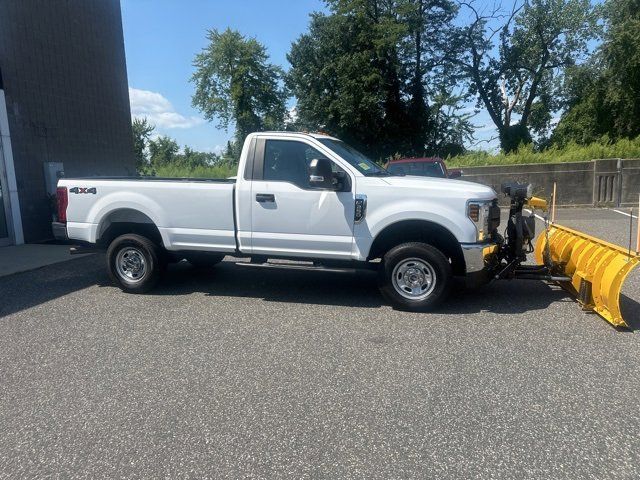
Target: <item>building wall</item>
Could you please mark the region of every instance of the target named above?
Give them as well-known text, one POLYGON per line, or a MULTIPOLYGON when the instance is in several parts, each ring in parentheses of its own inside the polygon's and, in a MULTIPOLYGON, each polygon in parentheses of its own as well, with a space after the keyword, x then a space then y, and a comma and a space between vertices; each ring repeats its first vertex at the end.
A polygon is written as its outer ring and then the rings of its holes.
POLYGON ((50 238, 51 206, 46 194, 43 167, 43 162, 63 162, 66 176, 105 175, 125 175, 135 173, 132 143, 129 99, 121 15, 119 0, 0 0, 0 66, 4 84, 23 228, 26 242, 33 242, 50 238))

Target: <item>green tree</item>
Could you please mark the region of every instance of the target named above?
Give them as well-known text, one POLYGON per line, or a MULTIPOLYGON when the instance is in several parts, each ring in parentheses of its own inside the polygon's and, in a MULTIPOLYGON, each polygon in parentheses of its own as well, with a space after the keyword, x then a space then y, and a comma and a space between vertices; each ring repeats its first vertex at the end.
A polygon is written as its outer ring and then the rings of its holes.
POLYGON ((268 57, 265 47, 255 39, 245 37, 237 31, 228 29, 221 33, 214 29, 207 32, 208 45, 202 52, 196 55, 194 62, 196 70, 191 80, 195 85, 195 92, 192 98, 192 105, 201 111, 208 120, 217 119, 220 127, 227 129, 234 122, 236 143, 240 145, 249 132, 283 128, 286 114, 286 92, 282 85, 283 74, 280 68, 268 62, 268 57))
POLYGON ((229 141, 228 140, 225 150, 219 158, 218 162, 222 165, 231 166, 235 164, 240 154, 238 146, 235 142, 229 141))
POLYGON ((440 91, 433 96, 431 109, 433 113, 431 121, 431 127, 427 137, 426 154, 435 155, 445 158, 451 156, 461 155, 465 153, 464 144, 475 139, 473 135, 475 127, 472 122, 472 118, 476 113, 463 110, 462 105, 466 98, 465 96, 452 94, 448 89, 441 87, 440 91))
POLYGON ((163 135, 154 140, 149 141, 148 146, 150 157, 150 162, 151 166, 156 168, 166 166, 176 162, 180 148, 176 141, 167 136, 163 135))
POLYGON ((603 43, 589 64, 572 69, 565 83, 565 102, 566 110, 553 134, 552 141, 557 144, 565 145, 572 141, 581 144, 588 144, 606 136, 613 140, 624 138, 634 138, 640 135, 640 0, 607 0, 603 9, 606 26, 603 43))
POLYGON ((213 153, 197 151, 187 146, 185 146, 182 153, 176 157, 176 162, 190 169, 198 167, 213 166, 220 162, 218 156, 213 153))
POLYGON ((502 149, 506 152, 514 150, 522 143, 531 143, 531 132, 544 135, 550 127, 551 113, 558 110, 556 85, 563 71, 586 57, 588 42, 598 34, 597 13, 589 0, 531 0, 517 4, 500 26, 502 15, 497 11, 483 13, 475 4, 474 0, 460 2, 471 15, 471 23, 462 29, 462 38, 466 47, 466 53, 462 58, 461 63, 471 84, 471 91, 477 96, 478 104, 486 109, 499 132, 502 149))
POLYGON ((345 15, 313 13, 311 17, 309 32, 301 36, 293 45, 287 57, 292 67, 288 75, 288 84, 297 101, 298 128, 319 129, 334 134, 368 153, 373 153, 383 140, 380 135, 385 125, 385 102, 388 97, 394 98, 386 86, 381 70, 376 64, 381 62, 371 38, 368 23, 361 17, 349 18, 345 15))
POLYGON ((147 153, 148 142, 156 126, 150 124, 146 118, 142 119, 135 118, 132 122, 133 140, 133 146, 134 156, 136 160, 136 168, 139 173, 146 174, 149 166, 149 159, 147 153))
POLYGON ((451 78, 439 74, 449 63, 451 43, 445 40, 451 29, 456 7, 451 2, 444 0, 399 0, 392 2, 384 0, 331 0, 327 2, 332 12, 327 15, 318 13, 312 14, 309 30, 292 45, 288 58, 292 66, 288 75, 288 84, 297 100, 298 126, 324 130, 339 136, 376 158, 389 156, 396 153, 421 154, 425 151, 435 112, 429 106, 430 97, 438 91, 435 79, 451 78))
POLYGON ((439 146, 454 140, 451 136, 446 138, 439 135, 445 131, 443 121, 459 124, 462 119, 457 112, 458 103, 464 101, 464 96, 451 93, 456 89, 457 73, 450 58, 456 54, 460 47, 452 39, 456 38, 453 23, 459 8, 453 2, 438 0, 398 0, 397 5, 400 20, 406 27, 406 34, 401 47, 401 57, 408 76, 407 81, 409 128, 410 153, 419 154, 425 152, 437 154, 439 146))

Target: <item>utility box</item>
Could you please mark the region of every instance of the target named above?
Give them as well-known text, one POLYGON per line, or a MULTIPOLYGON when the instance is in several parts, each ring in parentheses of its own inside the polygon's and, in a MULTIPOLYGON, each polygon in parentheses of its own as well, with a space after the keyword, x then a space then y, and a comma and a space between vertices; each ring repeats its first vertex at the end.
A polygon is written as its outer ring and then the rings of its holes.
POLYGON ((48 195, 55 195, 58 179, 64 177, 64 168, 62 162, 46 162, 42 165, 44 166, 44 171, 45 187, 48 195))

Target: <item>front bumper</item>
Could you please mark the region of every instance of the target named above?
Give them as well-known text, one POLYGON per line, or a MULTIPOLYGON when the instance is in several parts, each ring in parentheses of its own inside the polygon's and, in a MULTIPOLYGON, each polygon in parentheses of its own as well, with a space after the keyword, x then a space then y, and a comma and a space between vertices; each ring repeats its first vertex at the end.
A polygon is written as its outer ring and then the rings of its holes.
POLYGON ((494 243, 476 243, 472 244, 461 244, 466 267, 466 272, 468 275, 477 272, 484 271, 491 262, 491 260, 495 255, 498 246, 494 243))
POLYGON ((476 288, 489 282, 492 278, 490 266, 493 262, 497 249, 497 245, 493 243, 481 243, 476 244, 461 244, 466 267, 466 274, 465 283, 468 288, 476 288))
POLYGON ((68 240, 67 228, 65 223, 56 222, 52 222, 52 229, 53 235, 56 240, 64 240, 64 241, 68 240))

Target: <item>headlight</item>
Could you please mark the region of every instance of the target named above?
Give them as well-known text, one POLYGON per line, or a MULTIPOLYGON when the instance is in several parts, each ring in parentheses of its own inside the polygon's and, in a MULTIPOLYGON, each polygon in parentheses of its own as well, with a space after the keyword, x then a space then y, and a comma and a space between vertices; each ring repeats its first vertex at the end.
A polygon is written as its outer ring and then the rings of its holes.
POLYGON ((482 241, 486 239, 490 233, 489 230, 489 211, 492 201, 472 201, 467 203, 467 215, 475 225, 477 233, 477 241, 482 241))

